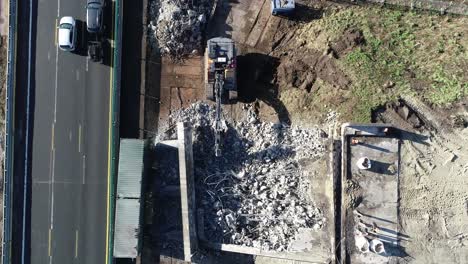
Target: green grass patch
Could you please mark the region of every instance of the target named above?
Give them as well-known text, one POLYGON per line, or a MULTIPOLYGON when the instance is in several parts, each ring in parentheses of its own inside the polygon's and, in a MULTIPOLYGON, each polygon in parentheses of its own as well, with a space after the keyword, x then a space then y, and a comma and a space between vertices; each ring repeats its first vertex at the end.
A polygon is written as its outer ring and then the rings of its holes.
POLYGON ((468 94, 468 82, 463 82, 455 75, 448 75, 440 66, 437 71, 432 75, 433 84, 432 86, 432 90, 428 98, 430 102, 431 102, 439 106, 445 106, 454 102, 455 102, 468 94))
MULTIPOLYGON (((337 63, 352 81, 351 87, 345 92, 341 91, 346 101, 338 103, 330 102, 332 106, 343 115, 350 118, 346 121, 369 122, 372 110, 386 102, 396 100, 401 94, 409 94, 439 106, 444 106, 467 97, 468 67, 468 17, 449 17, 427 12, 398 10, 371 6, 357 6, 338 9, 326 10, 322 19, 311 22, 304 27, 301 37, 307 37, 308 47, 315 50, 324 51, 324 47, 337 40, 350 28, 362 30, 366 42, 338 59, 337 63), (387 83, 393 83, 392 87, 388 87, 387 83)), ((306 104, 318 105, 317 102, 307 102, 306 104)))
POLYGON ((360 11, 356 13, 354 9, 350 8, 352 9, 347 9, 343 11, 340 11, 329 14, 326 14, 325 18, 321 21, 322 25, 321 24, 322 28, 326 30, 332 37, 336 37, 337 35, 342 33, 346 29, 360 24, 360 19, 357 19, 361 16, 360 11))
MULTIPOLYGON (((464 36, 460 33, 450 32, 450 37, 447 37, 448 32, 436 31, 431 36, 431 31, 428 27, 436 27, 444 21, 442 17, 426 14, 421 14, 376 8, 360 8, 353 10, 348 10, 335 14, 338 19, 328 24, 332 30, 331 35, 337 38, 348 28, 352 27, 362 30, 366 43, 350 52, 343 58, 339 62, 343 69, 353 80, 352 88, 355 105, 353 109, 353 121, 362 122, 369 122, 372 110, 379 106, 395 99, 402 94, 414 94, 437 105, 442 106, 455 102, 468 95, 468 84, 463 82, 463 72, 455 73, 451 69, 458 68, 460 63, 466 60, 464 36), (421 90, 413 91, 411 86, 412 80, 429 80, 429 85, 421 90), (395 84, 393 88, 384 88, 385 84, 391 82, 395 84), (449 65, 443 69, 439 65, 449 65)), ((458 30, 464 23, 459 22, 458 30)))

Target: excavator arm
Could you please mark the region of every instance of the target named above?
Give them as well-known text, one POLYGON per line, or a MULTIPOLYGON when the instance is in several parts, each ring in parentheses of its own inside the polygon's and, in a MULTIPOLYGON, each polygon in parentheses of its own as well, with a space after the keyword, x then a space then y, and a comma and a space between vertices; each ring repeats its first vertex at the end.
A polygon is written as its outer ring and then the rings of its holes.
POLYGON ((216 109, 213 127, 215 138, 214 146, 215 156, 219 157, 221 156, 222 148, 223 135, 227 129, 227 125, 222 115, 222 105, 227 101, 232 102, 237 101, 236 61, 236 52, 234 43, 231 39, 218 37, 208 40, 205 55, 205 81, 206 97, 207 99, 215 102, 216 109))
POLYGON ((221 157, 221 152, 222 144, 221 142, 222 138, 222 134, 225 130, 225 125, 222 119, 222 114, 221 103, 223 91, 224 83, 224 73, 221 71, 217 71, 215 77, 214 90, 215 88, 215 96, 216 108, 214 128, 215 136, 215 143, 214 148, 216 157, 221 157))

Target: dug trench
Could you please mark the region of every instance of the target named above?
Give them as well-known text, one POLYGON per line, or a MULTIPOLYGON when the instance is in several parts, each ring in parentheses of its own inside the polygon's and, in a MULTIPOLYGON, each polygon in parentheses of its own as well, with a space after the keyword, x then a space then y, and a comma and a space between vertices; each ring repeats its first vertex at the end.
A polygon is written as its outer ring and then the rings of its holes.
POLYGON ((286 90, 291 89, 295 89, 305 91, 312 95, 315 91, 315 86, 318 79, 322 80, 336 89, 347 90, 351 82, 350 78, 342 71, 336 62, 337 58, 345 55, 354 48, 360 45, 365 41, 361 32, 356 30, 349 30, 337 41, 333 43, 325 53, 321 53, 318 51, 307 51, 301 52, 301 48, 297 51, 279 49, 274 51, 271 55, 262 53, 241 44, 239 48, 242 54, 237 57, 238 65, 238 84, 240 101, 244 103, 250 103, 255 102, 260 105, 259 113, 269 121, 291 124, 291 117, 287 105, 288 98, 283 98, 286 90), (272 108, 275 113, 270 113, 272 108))

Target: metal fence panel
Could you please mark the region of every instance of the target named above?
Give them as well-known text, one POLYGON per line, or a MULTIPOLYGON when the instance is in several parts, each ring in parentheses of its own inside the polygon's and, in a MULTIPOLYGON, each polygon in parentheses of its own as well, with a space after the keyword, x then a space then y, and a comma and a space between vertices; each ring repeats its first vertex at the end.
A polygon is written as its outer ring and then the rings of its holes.
POLYGON ((143 162, 145 142, 143 140, 135 139, 120 139, 120 148, 117 183, 117 198, 132 198, 139 199, 141 195, 141 186, 142 176, 144 168, 143 162))
POLYGON ((114 251, 113 256, 116 258, 136 258, 138 253, 138 246, 139 224, 140 203, 138 199, 117 199, 116 206, 115 240, 114 245, 114 251))

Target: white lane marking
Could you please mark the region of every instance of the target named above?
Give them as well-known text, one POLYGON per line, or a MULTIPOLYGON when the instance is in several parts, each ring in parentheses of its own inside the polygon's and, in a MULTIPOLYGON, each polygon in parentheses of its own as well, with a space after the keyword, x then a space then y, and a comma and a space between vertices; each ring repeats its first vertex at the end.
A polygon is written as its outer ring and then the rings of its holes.
POLYGON ((83 155, 82 157, 83 161, 82 170, 82 181, 83 185, 85 184, 85 180, 86 164, 86 155, 83 155))
POLYGON ((51 251, 51 245, 52 235, 52 231, 49 227, 48 246, 48 251, 49 261, 50 263, 51 251))
MULTIPOLYGON (((76 185, 76 182, 72 181, 56 181, 53 183, 57 184, 61 184, 66 185, 64 184, 72 185, 76 185)), ((50 181, 35 181, 34 184, 50 184, 50 181)))
POLYGON ((78 135, 78 150, 80 154, 81 152, 81 145, 82 129, 81 124, 79 124, 78 135))
POLYGON ((76 79, 79 80, 80 76, 79 70, 76 70, 76 79))
MULTIPOLYGON (((52 123, 51 128, 50 159, 50 165, 49 163, 50 169, 49 180, 44 183, 48 184, 49 190, 49 203, 50 209, 49 214, 51 219, 53 218, 53 209, 54 211, 53 204, 53 180, 54 176, 55 158, 55 142, 54 144, 55 139, 54 134, 55 136, 55 123, 52 123)), ((51 249, 52 238, 53 220, 51 220, 51 226, 50 226, 49 231, 48 252, 49 260, 50 264, 52 262, 52 258, 51 249)), ((42 182, 37 182, 40 183, 42 182)))
POLYGON ((83 185, 85 184, 85 180, 86 164, 86 155, 83 155, 82 158, 83 162, 82 163, 82 183, 83 185))
POLYGON ((51 229, 53 229, 53 225, 54 221, 53 222, 54 216, 54 190, 53 186, 55 177, 55 149, 52 149, 52 177, 51 182, 52 186, 51 199, 51 216, 50 214, 51 229))
POLYGON ((47 56, 48 61, 50 61, 51 55, 50 51, 48 51, 47 56))
MULTIPOLYGON (((65 180, 61 181, 55 181, 54 183, 58 185, 60 184, 63 185, 77 185, 77 183, 76 182, 71 180, 70 181, 66 181, 65 180)), ((34 184, 50 184, 50 181, 35 181, 34 184)))
POLYGON ((49 263, 51 264, 52 262, 52 229, 49 228, 49 234, 48 249, 49 263))
POLYGON ((72 132, 70 129, 69 134, 69 140, 71 143, 72 139, 72 132))
POLYGON ((75 258, 79 257, 78 256, 78 244, 79 238, 78 240, 79 235, 78 230, 75 230, 75 258))
MULTIPOLYGON (((54 188, 53 188, 55 176, 55 148, 52 148, 52 177, 50 185, 51 185, 51 211, 50 218, 51 226, 49 230, 50 234, 53 229, 54 196, 54 188)), ((55 131, 56 116, 57 108, 57 99, 58 77, 58 45, 55 45, 56 49, 55 68, 55 73, 54 106, 54 116, 53 131, 55 131)), ((49 236, 49 263, 52 264, 51 241, 51 236, 49 236)), ((60 11, 60 0, 58 0, 57 11, 57 17, 59 17, 60 11)), ((55 28, 53 33, 57 34, 57 29, 55 28)), ((48 53, 48 60, 50 60, 50 53, 48 53)), ((56 28, 57 26, 57 18, 56 20, 56 28)))
POLYGON ((55 38, 54 45, 57 46, 57 42, 58 28, 58 19, 55 19, 55 25, 54 32, 55 38))
POLYGON ((88 73, 89 63, 89 57, 86 57, 86 70, 88 73))

